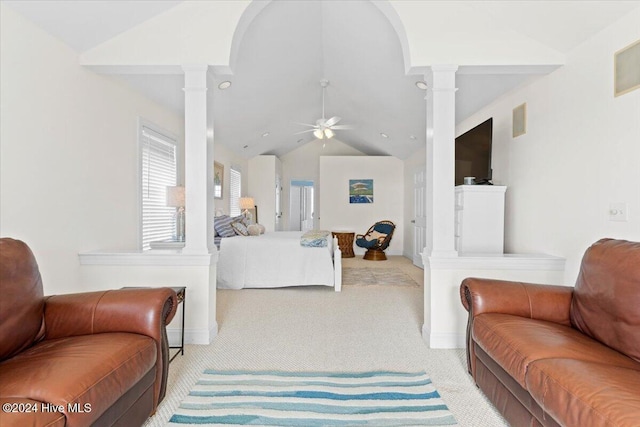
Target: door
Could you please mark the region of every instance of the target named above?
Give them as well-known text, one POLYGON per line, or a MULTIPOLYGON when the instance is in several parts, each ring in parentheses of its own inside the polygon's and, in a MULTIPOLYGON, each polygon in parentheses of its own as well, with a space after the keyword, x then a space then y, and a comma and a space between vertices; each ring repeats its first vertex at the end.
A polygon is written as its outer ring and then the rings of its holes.
POLYGON ((314 228, 314 183, 310 180, 291 180, 290 185, 289 223, 289 229, 292 231, 307 231, 314 228))
POLYGON ((426 165, 414 171, 414 219, 412 220, 413 226, 414 241, 413 256, 413 263, 418 267, 423 268, 423 263, 421 253, 424 250, 426 243, 426 165))

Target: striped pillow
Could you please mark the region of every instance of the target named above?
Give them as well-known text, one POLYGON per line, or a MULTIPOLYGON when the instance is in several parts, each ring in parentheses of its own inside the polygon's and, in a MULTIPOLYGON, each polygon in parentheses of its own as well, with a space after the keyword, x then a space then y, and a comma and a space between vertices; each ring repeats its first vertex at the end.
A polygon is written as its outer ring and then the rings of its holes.
POLYGON ((246 227, 242 221, 235 221, 231 223, 231 226, 234 230, 236 234, 243 236, 248 236, 249 234, 247 227, 246 227))
POLYGON ((227 215, 223 215, 218 217, 215 217, 214 222, 214 228, 218 235, 222 237, 232 237, 236 235, 236 233, 231 225, 231 223, 235 220, 227 215))

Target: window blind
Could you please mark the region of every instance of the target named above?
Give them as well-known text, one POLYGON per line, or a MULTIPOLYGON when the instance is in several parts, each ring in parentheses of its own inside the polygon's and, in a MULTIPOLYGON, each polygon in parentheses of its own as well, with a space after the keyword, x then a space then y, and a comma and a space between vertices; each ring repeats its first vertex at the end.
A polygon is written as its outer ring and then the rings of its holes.
POLYGON ((230 173, 230 207, 229 211, 231 216, 237 216, 241 214, 241 208, 240 210, 239 200, 241 196, 241 172, 231 166, 230 173))
POLYGON ((141 234, 142 250, 150 250, 149 243, 153 241, 165 240, 172 238, 175 232, 175 216, 176 208, 166 206, 166 186, 176 186, 177 180, 176 140, 144 125, 140 128, 141 154, 141 234))

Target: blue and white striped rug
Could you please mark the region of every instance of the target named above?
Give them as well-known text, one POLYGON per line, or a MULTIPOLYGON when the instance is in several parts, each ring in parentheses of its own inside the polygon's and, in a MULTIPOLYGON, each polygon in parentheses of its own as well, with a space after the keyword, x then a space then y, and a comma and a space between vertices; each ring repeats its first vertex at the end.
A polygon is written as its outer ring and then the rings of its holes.
POLYGON ((320 426, 432 426, 457 425, 456 420, 443 402, 425 372, 408 373, 379 371, 346 373, 332 372, 231 371, 207 370, 182 402, 168 424, 172 426, 195 425, 226 425, 295 426, 313 427, 320 426))

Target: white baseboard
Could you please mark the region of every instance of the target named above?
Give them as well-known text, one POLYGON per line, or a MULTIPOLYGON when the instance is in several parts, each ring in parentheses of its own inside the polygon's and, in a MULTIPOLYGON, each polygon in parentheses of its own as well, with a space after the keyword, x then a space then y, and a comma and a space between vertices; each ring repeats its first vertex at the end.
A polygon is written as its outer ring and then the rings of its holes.
MULTIPOLYGON (((185 329, 185 333, 184 340, 185 344, 191 344, 208 345, 214 340, 217 335, 218 329, 217 323, 215 323, 210 330, 202 329, 185 329)), ((168 328, 167 333, 168 339, 171 346, 176 346, 180 345, 181 329, 177 328, 168 328)))
POLYGON ((422 330, 422 335, 425 342, 429 348, 436 349, 444 349, 465 348, 466 344, 466 338, 465 334, 449 333, 432 333, 426 325, 423 325, 422 330))

